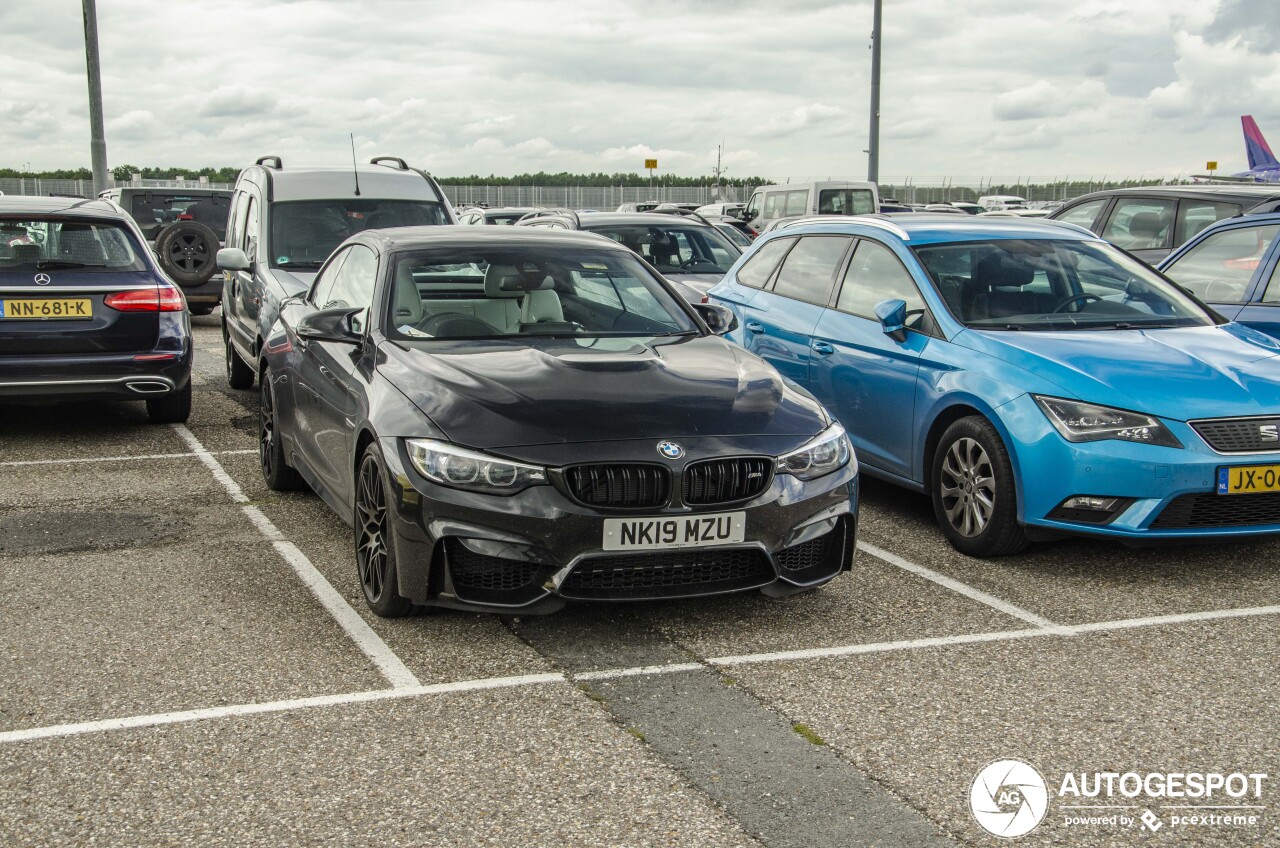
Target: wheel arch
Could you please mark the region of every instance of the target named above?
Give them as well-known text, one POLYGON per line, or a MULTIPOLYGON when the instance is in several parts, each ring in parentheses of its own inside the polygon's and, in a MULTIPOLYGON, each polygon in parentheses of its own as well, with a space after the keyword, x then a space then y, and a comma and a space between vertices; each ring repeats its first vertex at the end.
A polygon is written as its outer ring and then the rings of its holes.
POLYGON ((941 437, 952 424, 964 418, 974 416, 982 418, 992 425, 1002 442, 1011 464, 1015 486, 1015 496, 1019 521, 1023 516, 1023 481, 1017 452, 1011 448, 1013 440, 1000 416, 983 404, 968 400, 959 400, 937 412, 928 428, 922 454, 922 478, 927 493, 932 493, 934 484, 934 462, 941 437))

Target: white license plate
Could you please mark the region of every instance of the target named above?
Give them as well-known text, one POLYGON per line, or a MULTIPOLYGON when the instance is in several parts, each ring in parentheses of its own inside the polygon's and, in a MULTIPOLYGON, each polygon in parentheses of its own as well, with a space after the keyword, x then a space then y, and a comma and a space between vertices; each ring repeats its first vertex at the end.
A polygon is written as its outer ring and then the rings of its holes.
POLYGON ((745 536, 745 512, 678 516, 623 518, 605 519, 603 530, 603 549, 608 551, 627 550, 643 550, 698 547, 744 542, 745 536))

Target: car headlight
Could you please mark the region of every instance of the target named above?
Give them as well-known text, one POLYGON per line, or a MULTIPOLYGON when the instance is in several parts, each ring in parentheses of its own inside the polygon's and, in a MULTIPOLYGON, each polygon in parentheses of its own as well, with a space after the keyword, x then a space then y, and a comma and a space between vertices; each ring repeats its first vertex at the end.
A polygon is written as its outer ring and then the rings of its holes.
POLYGON ((1078 401, 1052 397, 1033 395, 1035 401, 1062 437, 1070 442, 1086 442, 1112 439, 1179 448, 1184 447, 1173 433, 1154 417, 1141 413, 1078 401))
POLYGON ((512 461, 461 448, 446 442, 427 439, 408 439, 406 444, 411 462, 424 477, 439 484, 456 488, 492 494, 513 494, 533 485, 546 483, 546 470, 541 467, 512 461))
POLYGON ((839 423, 834 423, 807 444, 796 450, 779 457, 777 470, 778 474, 788 474, 802 480, 812 480, 832 472, 848 464, 853 456, 853 448, 843 427, 839 423))

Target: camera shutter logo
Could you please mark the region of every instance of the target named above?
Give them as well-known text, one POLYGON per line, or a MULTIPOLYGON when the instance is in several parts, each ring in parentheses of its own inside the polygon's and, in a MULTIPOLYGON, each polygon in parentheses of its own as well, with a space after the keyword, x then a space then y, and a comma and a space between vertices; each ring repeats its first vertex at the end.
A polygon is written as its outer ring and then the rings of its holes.
POLYGON ((970 808, 975 821, 985 830, 999 838, 1016 838, 1029 833, 1039 825, 1046 815, 1048 806, 1048 790, 1043 777, 1034 767, 1020 760, 1004 759, 990 763, 976 775, 970 789, 970 808))
POLYGON ((50 284, 51 280, 50 275, 43 273, 39 273, 34 276, 34 281, 37 285, 44 286, 50 284))

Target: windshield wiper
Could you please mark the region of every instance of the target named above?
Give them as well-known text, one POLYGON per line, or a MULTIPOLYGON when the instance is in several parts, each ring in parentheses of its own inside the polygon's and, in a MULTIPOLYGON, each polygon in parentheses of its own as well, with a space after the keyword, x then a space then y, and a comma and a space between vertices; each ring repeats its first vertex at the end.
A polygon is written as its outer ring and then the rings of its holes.
POLYGON ((695 330, 676 331, 653 334, 646 334, 656 338, 692 336, 691 335, 700 335, 700 330, 693 329, 695 330))
POLYGON ((41 260, 36 263, 37 270, 51 270, 81 268, 105 268, 109 266, 101 263, 87 263, 65 260, 41 260))
POLYGON ((286 268, 318 268, 323 264, 320 262, 301 262, 285 261, 276 263, 277 267, 286 268))

